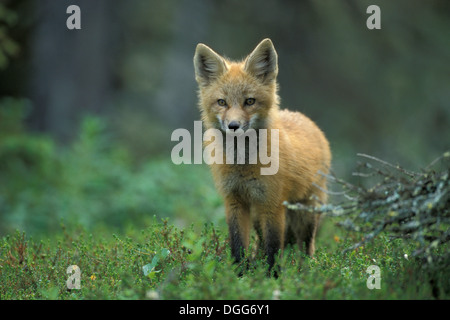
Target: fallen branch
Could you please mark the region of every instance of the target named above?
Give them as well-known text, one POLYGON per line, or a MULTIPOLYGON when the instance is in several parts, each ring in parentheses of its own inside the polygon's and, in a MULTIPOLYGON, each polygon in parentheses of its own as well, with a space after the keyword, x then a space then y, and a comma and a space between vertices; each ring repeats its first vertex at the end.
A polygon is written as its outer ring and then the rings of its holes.
POLYGON ((365 179, 371 179, 371 187, 358 186, 338 178, 333 174, 327 175, 323 174, 331 184, 340 186, 343 191, 327 191, 321 188, 325 192, 333 196, 344 196, 345 200, 337 204, 324 204, 313 208, 300 203, 291 204, 285 203, 286 207, 292 210, 311 212, 331 217, 338 219, 337 225, 348 230, 362 233, 363 240, 346 249, 345 252, 353 250, 374 239, 381 233, 385 233, 393 238, 401 238, 418 244, 412 256, 422 256, 427 261, 434 261, 433 256, 436 249, 450 241, 450 152, 446 152, 427 166, 421 173, 414 172, 367 154, 357 154, 373 163, 361 163, 359 170, 352 175, 365 179), (445 170, 438 171, 433 168, 441 161, 445 170))

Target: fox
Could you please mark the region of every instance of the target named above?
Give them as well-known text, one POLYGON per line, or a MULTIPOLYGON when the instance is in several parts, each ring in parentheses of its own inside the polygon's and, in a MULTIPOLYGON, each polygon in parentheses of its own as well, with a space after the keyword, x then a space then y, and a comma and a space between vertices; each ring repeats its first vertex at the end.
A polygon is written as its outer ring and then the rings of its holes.
MULTIPOLYGON (((284 203, 301 203, 308 206, 318 206, 327 202, 327 194, 326 176, 330 171, 331 155, 329 143, 323 132, 310 118, 299 112, 280 108, 279 86, 277 81, 278 71, 278 55, 271 40, 267 38, 260 42, 246 58, 240 61, 233 61, 220 55, 204 44, 199 43, 196 48, 193 61, 196 81, 198 85, 198 101, 201 118, 205 129, 213 128, 220 130, 224 137, 231 132, 266 129, 268 133, 267 140, 267 152, 271 152, 274 147, 270 138, 272 130, 278 130, 278 171, 272 175, 262 175, 260 170, 264 165, 259 160, 255 163, 213 163, 209 165, 216 188, 223 199, 232 258, 240 265, 249 247, 251 230, 255 228, 258 241, 258 247, 263 249, 269 273, 277 275, 277 271, 273 270, 277 254, 290 244, 295 245, 309 256, 313 256, 315 249, 315 239, 320 220, 320 214, 309 211, 288 210, 284 203)), ((224 144, 225 139, 221 139, 216 148, 227 148, 224 144)), ((215 141, 204 141, 204 146, 209 145, 215 141)))

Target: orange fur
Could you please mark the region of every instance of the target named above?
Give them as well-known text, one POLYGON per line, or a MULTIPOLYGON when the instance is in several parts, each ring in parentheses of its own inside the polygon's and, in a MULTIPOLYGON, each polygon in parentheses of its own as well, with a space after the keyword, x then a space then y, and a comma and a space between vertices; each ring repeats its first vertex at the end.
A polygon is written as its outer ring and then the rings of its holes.
MULTIPOLYGON (((331 156, 328 142, 323 133, 311 120, 301 113, 279 109, 278 86, 276 80, 278 71, 277 54, 270 39, 264 39, 246 59, 240 62, 233 62, 225 59, 203 44, 197 46, 194 62, 197 81, 199 85, 199 104, 205 129, 216 128, 222 130, 225 137, 227 128, 235 125, 244 130, 251 129, 268 129, 268 155, 271 151, 270 129, 279 129, 279 171, 274 175, 261 175, 260 168, 265 166, 259 162, 255 164, 212 164, 211 169, 218 190, 224 199, 227 221, 229 228, 232 254, 238 263, 241 259, 243 249, 248 249, 251 226, 255 227, 262 242, 270 269, 274 266, 274 256, 287 243, 297 244, 312 256, 314 252, 314 240, 320 216, 311 213, 285 210, 284 201, 316 205, 327 201, 326 180, 320 172, 327 174, 330 166, 331 156), (250 105, 246 104, 247 99, 254 99, 254 103, 250 105), (217 102, 221 99, 227 105, 221 105, 217 102)), ((217 148, 224 147, 213 140, 217 148)))

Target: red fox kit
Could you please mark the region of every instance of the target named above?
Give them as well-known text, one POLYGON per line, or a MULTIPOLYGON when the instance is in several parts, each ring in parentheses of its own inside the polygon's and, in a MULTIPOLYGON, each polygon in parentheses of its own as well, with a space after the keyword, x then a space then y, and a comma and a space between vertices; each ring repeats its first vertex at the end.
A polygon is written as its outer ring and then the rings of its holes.
MULTIPOLYGON (((199 88, 199 104, 203 123, 206 129, 213 128, 220 130, 224 137, 231 131, 239 129, 243 131, 267 129, 267 153, 276 147, 278 151, 278 169, 274 175, 262 175, 260 169, 264 166, 259 160, 255 163, 229 164, 224 161, 210 165, 216 186, 224 201, 229 232, 231 251, 236 263, 241 261, 244 251, 248 248, 251 228, 255 228, 265 252, 270 271, 273 268, 276 253, 288 243, 296 244, 308 254, 313 255, 315 248, 315 236, 320 216, 311 213, 286 210, 283 201, 313 205, 325 203, 327 199, 325 174, 329 171, 331 156, 329 145, 323 133, 311 120, 301 113, 279 109, 279 98, 277 92, 278 56, 270 39, 264 39, 247 58, 240 62, 233 62, 222 57, 204 44, 198 44, 194 58, 195 75, 199 88), (277 147, 270 138, 272 130, 277 130, 278 136, 277 147)), ((216 145, 225 148, 224 145, 216 145)))

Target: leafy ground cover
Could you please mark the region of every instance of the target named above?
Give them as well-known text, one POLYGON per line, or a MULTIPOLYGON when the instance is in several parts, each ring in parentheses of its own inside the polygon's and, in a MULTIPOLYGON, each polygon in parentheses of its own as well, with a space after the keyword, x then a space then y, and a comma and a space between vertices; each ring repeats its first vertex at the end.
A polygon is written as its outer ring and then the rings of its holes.
POLYGON ((448 299, 450 295, 448 219, 448 162, 438 171, 429 171, 410 178, 389 176, 384 167, 375 169, 384 174, 381 184, 366 188, 344 183, 346 196, 351 200, 339 206, 325 208, 325 217, 317 239, 317 251, 313 258, 306 257, 295 248, 288 248, 277 258, 282 272, 278 279, 266 276, 266 266, 260 252, 247 252, 251 267, 238 278, 239 267, 231 263, 227 229, 224 218, 222 201, 215 191, 208 169, 203 166, 175 166, 169 161, 156 158, 139 164, 133 163, 132 157, 109 136, 103 122, 96 118, 85 118, 78 139, 68 146, 58 146, 51 138, 26 132, 22 123, 25 116, 23 101, 9 99, 0 102, 0 114, 7 125, 0 127, 0 299, 291 299, 448 299), (380 273, 380 289, 368 289, 368 282, 373 283, 367 270, 370 266, 378 266, 380 273), (72 288, 79 278, 79 289, 72 288), (437 263, 427 263, 430 258, 437 263))
POLYGON ((61 226, 61 231, 51 239, 39 240, 19 232, 2 238, 0 244, 0 299, 421 299, 448 298, 448 270, 442 269, 433 273, 423 271, 420 261, 409 258, 414 248, 408 246, 400 239, 392 241, 382 235, 366 245, 346 253, 342 252, 357 240, 340 233, 333 232, 334 225, 325 223, 319 237, 317 253, 314 258, 305 257, 297 250, 287 248, 278 260, 282 270, 281 276, 277 279, 266 276, 266 267, 258 254, 242 277, 237 276, 237 267, 231 263, 226 230, 207 223, 198 230, 193 226, 183 229, 176 228, 168 221, 155 221, 143 230, 130 229, 123 235, 110 234, 107 229, 88 232, 82 228, 71 230, 61 226), (380 289, 369 289, 367 283, 369 276, 366 269, 373 264, 380 268, 380 289), (69 267, 74 265, 80 268, 80 289, 69 290, 67 283, 74 274, 69 267))

